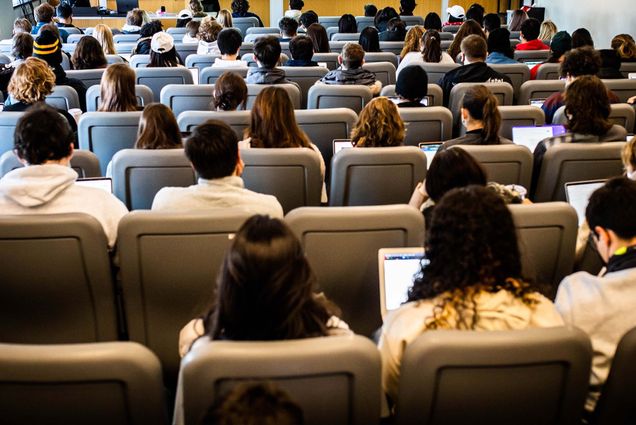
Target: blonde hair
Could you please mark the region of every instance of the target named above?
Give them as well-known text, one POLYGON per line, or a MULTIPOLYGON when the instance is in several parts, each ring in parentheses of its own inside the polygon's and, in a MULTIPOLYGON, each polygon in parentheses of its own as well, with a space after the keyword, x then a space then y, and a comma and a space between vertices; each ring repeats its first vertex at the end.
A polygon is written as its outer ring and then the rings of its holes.
POLYGON ((15 70, 10 80, 8 87, 8 92, 14 100, 28 104, 33 104, 44 100, 46 96, 52 93, 56 78, 54 72, 45 61, 34 57, 29 57, 19 66, 15 70))
POLYGON ((557 26, 550 20, 545 20, 541 25, 540 29, 540 33, 538 39, 542 41, 550 41, 555 34, 558 30, 557 26))
POLYGON ((219 13, 217 17, 217 22, 224 28, 229 28, 233 27, 233 24, 232 15, 230 11, 226 9, 222 9, 219 13))
POLYGON ((399 56, 403 59, 407 53, 412 52, 419 52, 421 49, 421 40, 423 36, 424 32, 424 26, 417 25, 412 28, 407 32, 404 43, 404 46, 399 56))
POLYGON ((361 112, 358 121, 353 129, 351 133, 352 144, 357 147, 377 147, 402 146, 405 136, 405 126, 398 112, 396 105, 386 97, 378 97, 369 102, 361 112))
POLYGON ((636 170, 636 136, 634 136, 625 144, 622 150, 621 155, 623 165, 626 171, 632 171, 636 170))
POLYGON ((137 100, 135 92, 135 74, 132 68, 128 64, 121 63, 117 64, 113 64, 107 68, 102 77, 100 85, 100 89, 101 103, 99 107, 99 112, 128 112, 137 110, 137 100))
POLYGON ((619 34, 612 39, 611 44, 612 49, 616 50, 622 60, 636 59, 636 45, 633 37, 628 34, 619 34))
POLYGON ((94 29, 93 33, 93 37, 97 39, 101 45, 105 55, 111 55, 116 54, 116 51, 114 43, 113 36, 111 29, 107 26, 103 24, 97 24, 94 29))

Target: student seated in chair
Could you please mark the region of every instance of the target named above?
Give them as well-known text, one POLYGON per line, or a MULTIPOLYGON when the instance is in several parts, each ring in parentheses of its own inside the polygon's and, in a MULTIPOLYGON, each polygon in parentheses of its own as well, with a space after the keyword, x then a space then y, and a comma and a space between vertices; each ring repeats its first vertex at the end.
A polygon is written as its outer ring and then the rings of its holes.
POLYGON ((217 43, 221 54, 221 58, 216 58, 212 67, 231 68, 229 67, 247 68, 248 65, 246 61, 241 60, 238 56, 242 42, 242 36, 238 30, 231 28, 225 28, 218 34, 217 43))
POLYGON ((516 46, 516 50, 548 50, 551 48, 538 38, 540 33, 541 25, 537 19, 529 18, 521 24, 520 37, 522 42, 516 46))
POLYGON ((56 110, 47 105, 42 104, 30 108, 18 122, 15 130, 14 147, 17 156, 26 167, 15 169, 6 174, 0 181, 0 214, 22 215, 35 214, 84 213, 95 217, 103 227, 110 247, 115 246, 118 222, 128 212, 124 204, 114 196, 100 189, 82 186, 75 183, 79 175, 69 166, 74 149, 74 135, 66 119, 56 110))
POLYGON ((290 41, 289 46, 292 58, 285 63, 285 66, 299 67, 318 66, 318 63, 312 60, 314 53, 314 45, 312 39, 307 36, 296 36, 290 41))
POLYGON ((278 84, 291 83, 286 79, 286 75, 284 71, 277 67, 281 56, 281 48, 279 40, 274 36, 265 36, 257 39, 253 49, 255 59, 257 64, 257 68, 250 68, 246 80, 248 84, 278 84))
POLYGON ((287 17, 286 16, 280 19, 278 26, 280 30, 279 42, 287 42, 291 41, 291 39, 297 35, 298 26, 299 24, 297 20, 293 18, 287 17))
POLYGON ((331 71, 320 80, 320 83, 335 85, 364 85, 369 87, 374 95, 378 95, 382 87, 382 83, 376 79, 375 74, 362 68, 364 61, 365 52, 359 44, 355 43, 346 43, 343 47, 342 51, 338 58, 340 66, 338 69, 331 71))
POLYGON ((165 187, 156 194, 152 206, 152 210, 178 211, 195 211, 219 208, 240 208, 255 214, 265 214, 275 217, 283 218, 283 208, 274 196, 256 193, 244 188, 244 184, 241 176, 244 166, 239 153, 238 144, 238 139, 234 131, 224 122, 210 120, 198 126, 185 143, 185 154, 199 176, 198 184, 187 187, 165 187))
POLYGON ((590 198, 585 215, 598 253, 607 265, 598 277, 582 271, 567 277, 560 283, 555 302, 556 307, 566 324, 575 326, 587 333, 591 340, 594 354, 590 382, 590 392, 585 406, 587 411, 592 411, 596 405, 601 389, 607 378, 618 342, 625 333, 636 326, 636 311, 633 307, 636 293, 636 226, 633 218, 636 213, 636 182, 624 177, 619 177, 608 181, 605 185, 594 192, 590 198))

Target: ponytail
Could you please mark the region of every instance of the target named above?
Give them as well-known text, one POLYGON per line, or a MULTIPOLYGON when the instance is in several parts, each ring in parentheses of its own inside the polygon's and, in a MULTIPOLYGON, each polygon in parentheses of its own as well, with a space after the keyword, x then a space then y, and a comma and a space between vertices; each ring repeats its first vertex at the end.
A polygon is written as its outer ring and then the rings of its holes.
POLYGON ((501 116, 499 111, 497 98, 491 93, 489 89, 482 85, 477 85, 468 90, 465 95, 461 106, 467 110, 472 118, 483 122, 483 127, 482 132, 484 144, 499 144, 500 140, 498 135, 501 124, 501 116))
POLYGON ((438 31, 433 29, 428 29, 424 34, 422 38, 422 53, 424 61, 430 63, 440 63, 442 54, 441 49, 441 43, 440 36, 438 31))

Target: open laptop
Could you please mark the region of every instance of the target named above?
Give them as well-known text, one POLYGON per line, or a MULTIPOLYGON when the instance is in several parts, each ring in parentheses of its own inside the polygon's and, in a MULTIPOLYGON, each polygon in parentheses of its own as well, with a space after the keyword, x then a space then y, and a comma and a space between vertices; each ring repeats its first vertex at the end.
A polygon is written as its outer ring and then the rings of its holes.
POLYGON ((588 181, 569 182, 565 184, 566 198, 568 202, 575 210, 578 216, 579 226, 582 225, 585 220, 585 211, 588 205, 589 199, 593 192, 604 185, 606 180, 592 180, 588 181))
POLYGON ((443 143, 441 142, 422 142, 418 144, 420 149, 424 152, 427 158, 427 166, 431 166, 430 165, 438 150, 443 143))
POLYGON ((384 318, 387 313, 400 307, 408 299, 408 292, 412 285, 416 275, 420 272, 422 261, 427 262, 424 258, 424 249, 421 247, 405 247, 403 248, 383 248, 378 251, 379 281, 379 285, 382 317, 384 318))
POLYGON ((513 142, 518 145, 526 146, 531 152, 534 152, 535 148, 543 139, 559 135, 566 133, 566 128, 562 125, 545 125, 543 126, 520 126, 512 128, 513 138, 513 142))
POLYGON ((99 177, 101 178, 81 178, 76 180, 76 184, 89 187, 97 188, 105 191, 112 194, 113 190, 112 189, 112 178, 105 178, 99 177))
POLYGON ((351 139, 334 139, 333 142, 333 155, 335 155, 340 151, 344 149, 354 148, 351 139))
POLYGON ((529 104, 532 106, 539 107, 540 109, 543 105, 546 99, 547 98, 533 98, 529 100, 529 104))

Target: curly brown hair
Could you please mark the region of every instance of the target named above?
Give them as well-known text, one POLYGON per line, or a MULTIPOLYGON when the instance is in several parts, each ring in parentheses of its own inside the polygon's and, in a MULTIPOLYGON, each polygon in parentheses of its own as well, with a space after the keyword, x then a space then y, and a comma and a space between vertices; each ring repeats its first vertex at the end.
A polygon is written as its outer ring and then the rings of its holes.
POLYGON ((424 27, 417 25, 409 30, 406 35, 404 42, 404 46, 399 56, 403 59, 407 53, 420 51, 421 41, 424 31, 424 27))
POLYGON ((45 61, 34 57, 29 57, 19 66, 15 69, 8 86, 8 91, 14 100, 28 104, 33 104, 44 100, 46 96, 52 93, 56 78, 54 72, 45 61))
POLYGON ((223 28, 216 20, 210 19, 203 19, 199 27, 198 34, 200 39, 206 42, 212 42, 216 41, 220 32, 223 28))
POLYGON ((399 146, 403 145, 405 134, 405 127, 395 104, 386 97, 378 97, 369 102, 361 112, 358 121, 353 129, 351 133, 352 144, 357 147, 380 147, 399 146))
POLYGON ((608 90, 603 83, 597 76, 591 75, 579 76, 567 87, 565 95, 565 112, 569 117, 568 130, 573 133, 590 134, 600 136, 605 135, 612 125, 609 120, 609 116, 611 109, 608 90))

